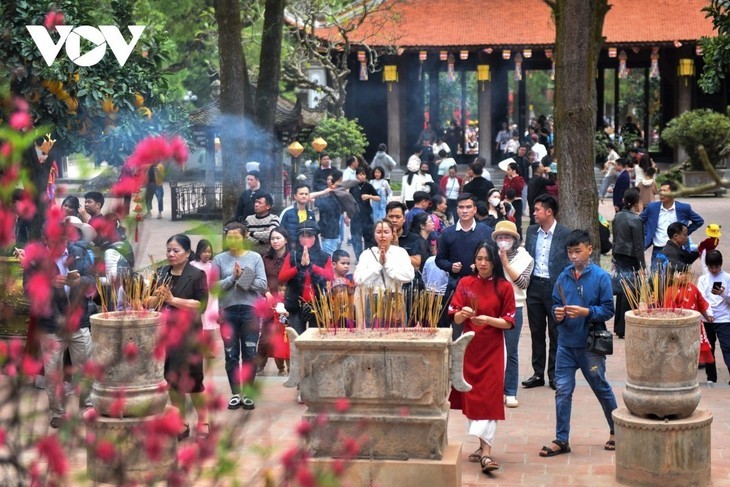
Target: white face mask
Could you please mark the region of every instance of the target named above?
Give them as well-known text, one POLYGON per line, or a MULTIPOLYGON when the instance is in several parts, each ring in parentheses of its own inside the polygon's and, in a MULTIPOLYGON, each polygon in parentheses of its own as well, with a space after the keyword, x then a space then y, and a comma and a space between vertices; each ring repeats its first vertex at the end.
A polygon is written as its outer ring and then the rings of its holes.
POLYGON ((498 248, 502 250, 509 250, 512 246, 512 242, 510 241, 498 241, 497 244, 498 248))
POLYGON ((489 202, 492 206, 497 207, 501 201, 500 198, 491 198, 490 197, 489 202))

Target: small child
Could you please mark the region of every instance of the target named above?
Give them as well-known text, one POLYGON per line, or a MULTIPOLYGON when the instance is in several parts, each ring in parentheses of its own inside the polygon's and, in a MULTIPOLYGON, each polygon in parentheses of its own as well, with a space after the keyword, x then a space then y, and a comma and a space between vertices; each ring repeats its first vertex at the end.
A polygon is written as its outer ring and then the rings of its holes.
MULTIPOLYGON (((673 282, 666 290, 664 298, 664 308, 675 308, 695 310, 700 312, 705 322, 714 322, 713 310, 703 296, 701 291, 690 280, 686 268, 676 268, 674 271, 674 277, 673 282)), ((700 333, 700 350, 699 363, 702 364, 714 363, 714 356, 712 355, 711 346, 706 333, 702 322, 699 323, 700 333)))
POLYGON ((656 182, 654 178, 656 174, 656 167, 650 167, 646 169, 644 178, 636 181, 636 185, 639 191, 639 197, 641 202, 644 207, 655 200, 655 197, 658 193, 656 182))
POLYGON ((352 274, 349 273, 350 265, 350 256, 347 251, 341 249, 334 251, 332 256, 334 276, 331 287, 332 295, 342 297, 335 300, 341 304, 343 309, 334 309, 334 321, 339 324, 344 321, 344 326, 349 326, 354 325, 354 312, 354 296, 355 286, 352 274))
MULTIPOLYGON (((218 318, 219 313, 217 296, 209 291, 207 306, 202 318, 203 324, 203 329, 206 336, 206 358, 215 358, 217 338, 219 329, 218 318)), ((213 276, 214 268, 212 260, 213 254, 213 250, 211 242, 205 239, 201 239, 197 246, 194 259, 191 263, 191 265, 205 272, 210 287, 210 283, 215 282, 218 278, 213 276)))

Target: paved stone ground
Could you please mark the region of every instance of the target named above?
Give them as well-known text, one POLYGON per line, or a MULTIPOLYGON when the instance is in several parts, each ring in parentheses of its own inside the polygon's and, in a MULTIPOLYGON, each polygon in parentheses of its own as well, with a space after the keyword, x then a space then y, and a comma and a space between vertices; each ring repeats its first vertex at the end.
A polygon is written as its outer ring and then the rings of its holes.
MULTIPOLYGON (((608 437, 608 429, 597 401, 584 380, 579 376, 573 403, 571 443, 573 453, 552 458, 538 457, 539 448, 554 438, 555 419, 553 391, 547 387, 519 391, 520 408, 506 410, 507 419, 499 424, 493 452, 494 459, 502 464, 502 468, 489 476, 482 474, 477 464, 468 463, 467 456, 477 447, 477 441, 465 434, 465 419, 459 411, 452 411, 449 422, 449 438, 451 442, 463 442, 462 467, 464 486, 492 485, 497 486, 526 485, 530 486, 577 485, 594 486, 615 485, 615 454, 602 449, 608 437)), ((237 479, 245 485, 263 485, 262 474, 265 468, 278 466, 280 454, 296 442, 294 427, 306 407, 296 403, 296 391, 282 387, 284 379, 276 376, 275 366, 270 362, 265 373, 256 380, 261 386, 261 395, 253 412, 224 411, 215 418, 218 427, 227 430, 240 426, 235 448, 239 455, 237 465, 239 472, 237 479), (270 455, 261 454, 261 447, 272 448, 270 455)), ((700 407, 711 411, 714 417, 712 428, 712 477, 714 486, 730 486, 730 391, 728 370, 718 353, 719 382, 713 388, 706 385, 704 371, 698 371, 702 395, 700 407)), ((190 222, 169 222, 169 212, 165 220, 146 220, 143 226, 141 255, 153 254, 156 259, 164 257, 165 239, 192 226, 190 222)), ((688 200, 707 223, 725 223, 730 206, 728 198, 714 198, 697 197, 688 200)), ((625 385, 624 340, 615 340, 615 355, 608 358, 607 374, 617 396, 620 408, 623 404, 621 395, 625 385)), ((531 375, 529 363, 530 347, 529 328, 525 322, 520 345, 520 378, 524 379, 531 375)), ((227 382, 221 357, 213 360, 207 378, 216 388, 226 391, 227 382)), ((45 395, 28 387, 24 394, 24 402, 44 411, 47 406, 45 395)), ((76 472, 85 471, 85 452, 79 449, 72 453, 72 467, 76 472)), ((720 250, 730 259, 730 234, 721 240, 720 250)), ((46 428, 46 418, 41 414, 35 423, 34 435, 46 428)), ((607 218, 612 219, 613 210, 608 202, 599 208, 607 218)), ((169 189, 166 188, 166 208, 169 208, 169 189)), ((193 246, 198 241, 193 235, 193 246)), ((704 228, 698 232, 704 237, 704 228)))

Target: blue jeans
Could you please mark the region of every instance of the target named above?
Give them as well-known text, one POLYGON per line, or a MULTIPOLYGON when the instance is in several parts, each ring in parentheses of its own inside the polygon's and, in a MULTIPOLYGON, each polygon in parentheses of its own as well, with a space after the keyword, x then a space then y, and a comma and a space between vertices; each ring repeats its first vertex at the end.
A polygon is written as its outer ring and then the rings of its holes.
POLYGON ((224 309, 225 325, 221 327, 221 335, 224 343, 225 359, 225 368, 232 394, 241 394, 243 384, 252 384, 255 376, 255 360, 257 344, 259 335, 259 321, 255 314, 252 306, 244 305, 234 305, 224 309))
POLYGON ((611 412, 617 408, 616 398, 605 376, 606 364, 605 356, 592 353, 582 348, 567 348, 559 345, 556 357, 555 371, 556 391, 555 395, 556 407, 556 439, 560 441, 569 442, 570 422, 573 392, 575 388, 575 373, 579 368, 588 383, 603 409, 604 415, 608 423, 611 435, 614 431, 614 424, 611 412))
POLYGON ((158 212, 162 213, 163 207, 164 188, 161 184, 160 186, 155 185, 154 187, 150 186, 147 186, 145 194, 145 199, 148 213, 152 212, 152 203, 153 197, 157 197, 158 212))
POLYGON ((664 247, 657 247, 653 245, 652 244, 651 265, 651 272, 655 272, 657 267, 659 263, 659 261, 656 256, 661 253, 663 254, 663 251, 664 247))
POLYGON ((506 347, 506 363, 504 387, 504 395, 509 396, 516 396, 518 388, 519 368, 518 352, 520 335, 523 324, 523 307, 517 307, 514 320, 514 327, 504 331, 504 335, 506 347))
POLYGON ((340 248, 340 239, 333 239, 321 238, 321 247, 323 251, 331 257, 334 252, 340 248))

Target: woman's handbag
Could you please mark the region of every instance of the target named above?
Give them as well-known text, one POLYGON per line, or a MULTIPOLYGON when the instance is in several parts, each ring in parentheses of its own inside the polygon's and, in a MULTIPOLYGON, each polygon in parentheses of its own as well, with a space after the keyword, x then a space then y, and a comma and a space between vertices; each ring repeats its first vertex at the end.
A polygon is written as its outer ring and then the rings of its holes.
POLYGON ((604 322, 596 322, 590 324, 588 337, 586 345, 586 349, 590 352, 602 355, 613 355, 613 337, 612 333, 608 331, 604 322))

